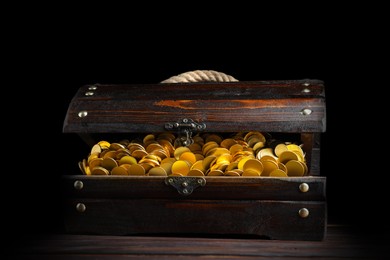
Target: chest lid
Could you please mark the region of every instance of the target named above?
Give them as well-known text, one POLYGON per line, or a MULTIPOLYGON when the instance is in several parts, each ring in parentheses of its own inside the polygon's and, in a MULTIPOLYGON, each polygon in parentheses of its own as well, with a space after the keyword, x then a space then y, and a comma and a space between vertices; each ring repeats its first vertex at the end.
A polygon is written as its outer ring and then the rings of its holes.
POLYGON ((63 126, 63 133, 120 133, 161 132, 186 124, 199 130, 204 130, 210 132, 230 132, 255 130, 269 132, 299 133, 308 132, 325 132, 326 126, 326 113, 324 83, 319 80, 284 80, 280 81, 213 82, 140 84, 99 84, 82 86, 74 96, 69 105, 63 126))

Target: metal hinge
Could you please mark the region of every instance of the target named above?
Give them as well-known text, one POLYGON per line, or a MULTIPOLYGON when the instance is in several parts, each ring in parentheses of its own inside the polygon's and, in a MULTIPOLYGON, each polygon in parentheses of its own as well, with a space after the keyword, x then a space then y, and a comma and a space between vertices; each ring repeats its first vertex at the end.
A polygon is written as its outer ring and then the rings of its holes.
POLYGON ((187 146, 191 145, 194 141, 193 142, 192 136, 193 132, 202 131, 207 128, 205 123, 198 123, 192 120, 193 119, 184 118, 184 119, 177 121, 179 122, 171 123, 166 123, 165 125, 165 129, 170 131, 174 130, 178 132, 179 137, 177 140, 181 142, 179 145, 183 146, 187 146))
POLYGON ((181 195, 190 195, 193 191, 196 188, 200 186, 205 186, 206 182, 206 179, 202 177, 189 177, 183 176, 185 177, 179 176, 170 176, 165 179, 165 184, 173 186, 181 195))

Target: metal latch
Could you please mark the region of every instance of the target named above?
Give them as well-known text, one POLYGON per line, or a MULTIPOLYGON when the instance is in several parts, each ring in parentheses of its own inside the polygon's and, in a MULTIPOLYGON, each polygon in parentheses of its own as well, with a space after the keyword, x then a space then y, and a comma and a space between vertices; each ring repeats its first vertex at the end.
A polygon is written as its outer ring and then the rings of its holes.
POLYGON ((202 177, 188 177, 174 176, 170 176, 165 179, 165 184, 173 186, 181 195, 190 195, 193 191, 196 188, 200 186, 205 186, 206 182, 206 179, 202 177))
POLYGON ((204 123, 198 123, 192 120, 193 119, 184 118, 184 119, 177 121, 179 122, 171 123, 166 123, 165 125, 165 129, 170 131, 175 130, 178 132, 179 138, 176 140, 180 142, 180 144, 178 145, 184 146, 188 146, 192 144, 194 142, 192 138, 192 133, 196 131, 202 131, 206 128, 206 124, 204 123))

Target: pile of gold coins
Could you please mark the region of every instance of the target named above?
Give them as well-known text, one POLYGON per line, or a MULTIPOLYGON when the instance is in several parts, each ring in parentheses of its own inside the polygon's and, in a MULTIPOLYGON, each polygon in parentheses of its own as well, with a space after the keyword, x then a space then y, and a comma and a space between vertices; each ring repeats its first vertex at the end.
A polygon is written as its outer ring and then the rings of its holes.
POLYGON ((107 141, 100 141, 92 147, 88 158, 79 162, 79 167, 84 175, 117 175, 150 176, 233 176, 290 177, 307 175, 308 169, 305 159, 305 155, 300 145, 276 140, 266 140, 265 134, 257 131, 249 131, 236 134, 224 139, 221 135, 213 133, 198 134, 193 137, 193 143, 188 146, 175 146, 177 137, 171 133, 148 134, 141 140, 135 141, 123 140, 116 143, 111 143, 107 141))

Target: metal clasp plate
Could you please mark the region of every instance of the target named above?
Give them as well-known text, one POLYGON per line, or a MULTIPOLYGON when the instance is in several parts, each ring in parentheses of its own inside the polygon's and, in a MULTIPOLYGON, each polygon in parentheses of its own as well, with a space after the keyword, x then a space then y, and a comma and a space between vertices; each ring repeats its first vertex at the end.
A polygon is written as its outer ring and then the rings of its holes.
POLYGON ((199 187, 200 186, 205 186, 206 182, 206 179, 202 177, 188 177, 174 176, 170 176, 165 179, 165 184, 173 186, 180 193, 178 194, 184 195, 186 196, 191 194, 195 188, 199 187))
POLYGON ((166 123, 165 125, 165 129, 170 131, 175 130, 177 131, 180 136, 178 140, 182 143, 178 144, 184 146, 188 146, 193 143, 192 134, 193 132, 198 131, 202 131, 206 128, 206 124, 204 123, 198 123, 192 120, 193 119, 184 118, 184 119, 177 121, 179 122, 171 123, 166 123))

